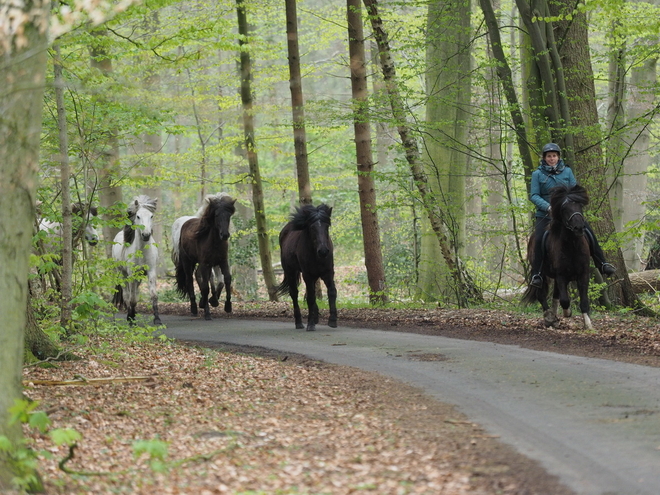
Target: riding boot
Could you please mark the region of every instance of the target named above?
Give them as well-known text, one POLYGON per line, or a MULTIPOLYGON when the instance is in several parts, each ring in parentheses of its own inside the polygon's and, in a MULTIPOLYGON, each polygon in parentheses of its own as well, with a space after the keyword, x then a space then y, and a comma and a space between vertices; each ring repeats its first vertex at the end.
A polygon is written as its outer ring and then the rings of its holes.
POLYGON ((604 253, 589 225, 585 230, 589 242, 590 252, 595 265, 599 272, 605 276, 611 276, 616 272, 616 268, 611 263, 607 262, 604 253))
POLYGON ((531 264, 531 275, 530 286, 537 288, 541 288, 543 284, 543 279, 541 273, 543 262, 543 237, 536 240, 534 248, 534 255, 531 264))

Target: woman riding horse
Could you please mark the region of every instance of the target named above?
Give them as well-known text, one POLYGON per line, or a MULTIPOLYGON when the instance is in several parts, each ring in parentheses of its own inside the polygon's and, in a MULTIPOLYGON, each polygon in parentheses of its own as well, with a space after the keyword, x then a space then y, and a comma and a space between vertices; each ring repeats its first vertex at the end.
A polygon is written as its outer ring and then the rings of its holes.
MULTIPOLYGON (((571 169, 561 158, 561 149, 556 143, 547 143, 542 150, 542 157, 539 167, 532 174, 530 196, 531 201, 536 205, 536 214, 534 253, 531 265, 531 276, 530 286, 541 289, 543 281, 541 274, 543 259, 543 236, 550 222, 551 209, 549 201, 552 189, 560 185, 574 186, 577 182, 571 169)), ((587 223, 586 233, 590 248, 591 255, 596 267, 603 275, 608 276, 614 274, 616 270, 614 266, 607 262, 604 254, 591 227, 587 223)))

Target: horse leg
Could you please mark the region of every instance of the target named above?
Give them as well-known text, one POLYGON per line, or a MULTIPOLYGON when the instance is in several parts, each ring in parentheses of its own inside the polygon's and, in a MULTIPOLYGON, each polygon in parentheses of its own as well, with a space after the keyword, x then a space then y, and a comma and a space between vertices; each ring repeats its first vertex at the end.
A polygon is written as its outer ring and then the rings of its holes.
POLYGON ((295 326, 296 329, 300 329, 305 328, 302 322, 302 317, 298 299, 299 293, 298 286, 296 282, 298 276, 297 272, 294 277, 290 279, 294 281, 289 285, 289 294, 292 300, 294 316, 295 326))
POLYGON ((221 271, 219 266, 213 266, 211 274, 211 296, 209 300, 210 305, 214 307, 219 306, 219 300, 220 294, 224 285, 220 280, 220 271, 221 271))
POLYGON ((570 297, 568 287, 569 282, 562 277, 557 279, 555 283, 558 288, 558 294, 557 294, 560 304, 563 309, 563 313, 564 317, 571 317, 572 313, 570 306, 570 297))
POLYGON ((127 320, 132 327, 135 323, 138 287, 137 286, 137 282, 132 281, 127 283, 125 294, 125 301, 127 309, 127 320))
POLYGON ((232 278, 228 261, 224 260, 219 267, 214 267, 214 270, 218 270, 215 274, 218 281, 217 286, 217 294, 213 294, 216 299, 216 307, 218 304, 217 300, 219 296, 223 286, 224 286, 226 295, 224 307, 224 310, 227 314, 232 312, 231 292, 232 282, 232 278), (223 276, 224 284, 219 282, 220 277, 219 271, 221 271, 223 276))
POLYGON ((318 306, 316 300, 316 293, 315 289, 316 281, 315 279, 309 278, 304 277, 306 286, 306 299, 308 307, 308 319, 306 331, 315 331, 315 327, 318 320, 318 306))
POLYGON ((328 326, 332 328, 337 328, 337 315, 336 302, 337 292, 335 284, 333 274, 331 274, 323 279, 326 286, 328 297, 329 309, 329 313, 328 326))
POLYGON ((204 308, 204 318, 208 321, 213 320, 210 313, 209 294, 210 291, 209 286, 209 282, 211 270, 211 266, 207 265, 200 264, 197 269, 197 273, 201 276, 198 280, 201 296, 199 306, 204 308))
POLYGON ((149 289, 152 306, 153 313, 154 317, 153 322, 154 325, 160 325, 162 324, 161 320, 159 316, 158 301, 157 286, 157 275, 155 266, 150 268, 148 272, 148 279, 149 289))
POLYGON ((577 282, 579 295, 580 299, 580 308, 583 318, 584 328, 588 330, 594 330, 593 326, 589 316, 590 306, 588 295, 589 275, 588 270, 585 275, 580 278, 577 282))
POLYGON ((541 304, 544 311, 544 326, 549 327, 556 326, 558 322, 557 313, 557 308, 555 304, 555 295, 557 288, 557 281, 554 282, 553 295, 553 307, 549 306, 547 301, 548 293, 548 289, 547 274, 543 280, 543 284, 542 288, 538 290, 538 299, 541 304))
POLYGON ((194 317, 198 315, 198 311, 197 304, 195 297, 194 286, 194 274, 195 264, 190 262, 190 261, 186 259, 184 263, 181 257, 179 262, 183 264, 186 282, 186 289, 189 297, 191 313, 194 317))

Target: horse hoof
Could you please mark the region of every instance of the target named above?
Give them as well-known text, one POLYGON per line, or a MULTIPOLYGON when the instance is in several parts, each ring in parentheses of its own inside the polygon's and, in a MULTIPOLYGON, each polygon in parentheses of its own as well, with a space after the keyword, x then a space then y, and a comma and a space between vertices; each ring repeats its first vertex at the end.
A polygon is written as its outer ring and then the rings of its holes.
POLYGON ((306 330, 308 332, 315 331, 315 325, 309 325, 306 330))
POLYGON ((232 303, 230 302, 225 302, 224 309, 225 312, 227 313, 231 313, 232 311, 232 303))
POLYGON ((213 297, 209 299, 209 302, 212 307, 217 307, 219 306, 219 302, 217 298, 215 297, 213 297))
POLYGON ((205 315, 205 320, 207 321, 211 321, 214 319, 209 315, 205 315))
POLYGON ((296 329, 302 329, 306 327, 301 323, 296 323, 295 326, 296 329))
POLYGON ((153 323, 153 325, 157 326, 161 326, 162 324, 162 322, 160 318, 154 318, 153 323))
POLYGON ((335 320, 329 320, 328 322, 328 326, 332 328, 337 328, 337 321, 335 320))

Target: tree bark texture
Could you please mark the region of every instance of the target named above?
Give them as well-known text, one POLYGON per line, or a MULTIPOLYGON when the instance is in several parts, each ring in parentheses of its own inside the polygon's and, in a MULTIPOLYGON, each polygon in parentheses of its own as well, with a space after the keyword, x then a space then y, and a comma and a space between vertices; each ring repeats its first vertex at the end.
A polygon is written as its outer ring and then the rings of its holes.
MULTIPOLYGON (((466 180, 470 151, 468 144, 469 108, 471 93, 470 64, 470 3, 465 0, 437 0, 429 3, 428 12, 426 46, 426 111, 424 145, 424 165, 428 180, 428 187, 433 199, 443 209, 446 230, 456 259, 465 257, 466 195, 466 180)), ((454 300, 451 273, 443 262, 430 226, 426 224, 421 245, 420 274, 418 284, 420 296, 426 300, 454 300)))
MULTIPOLYGON (((571 21, 560 21, 554 24, 557 32, 554 38, 563 40, 562 46, 558 47, 566 78, 566 89, 569 99, 572 124, 576 130, 574 136, 575 162, 570 164, 574 169, 577 180, 588 189, 591 200, 590 210, 596 215, 590 222, 602 244, 615 232, 612 212, 608 198, 607 174, 602 158, 601 133, 596 104, 594 78, 589 49, 587 22, 586 14, 580 11, 574 12, 574 4, 567 0, 562 0, 550 5, 550 15, 557 16, 564 12, 570 12, 574 14, 571 21)), ((621 249, 610 249, 606 251, 611 262, 617 266, 622 282, 616 285, 618 294, 612 297, 615 301, 629 307, 638 307, 640 304, 631 286, 621 249)))
POLYGON ((299 201, 300 205, 312 203, 312 196, 308 161, 304 106, 298 37, 297 15, 296 0, 285 0, 288 58, 289 63, 291 100, 293 124, 293 131, 299 201))
POLYGON ((368 88, 361 4, 360 0, 347 0, 347 16, 353 112, 354 132, 356 148, 358 189, 366 270, 370 290, 369 297, 371 303, 387 302, 385 273, 383 265, 377 209, 377 199, 375 181, 373 175, 373 161, 371 141, 371 131, 368 112, 368 88))
POLYGON ((412 176, 415 186, 419 192, 421 201, 430 222, 431 227, 436 236, 442 255, 453 277, 457 293, 457 302, 460 307, 465 307, 471 299, 479 299, 481 295, 458 259, 454 257, 446 234, 442 209, 432 200, 432 196, 428 190, 427 177, 422 165, 418 145, 408 126, 405 107, 403 100, 399 92, 395 66, 392 57, 387 34, 383 26, 382 20, 378 12, 378 4, 376 0, 363 0, 370 20, 374 37, 378 45, 383 76, 389 99, 392 113, 412 176))
MULTIPOLYGON (((21 424, 8 425, 8 410, 21 395, 21 385, 28 288, 29 258, 31 251, 36 201, 37 177, 46 65, 47 31, 50 2, 42 0, 27 0, 20 4, 3 2, 2 9, 11 13, 18 24, 10 31, 0 30, 0 311, 3 321, 0 333, 0 433, 16 444, 22 437, 21 424)), ((12 467, 4 456, 0 456, 0 493, 11 490, 11 480, 14 475, 12 467)))
POLYGON ((240 88, 243 112, 244 141, 247 154, 252 190, 252 195, 257 231, 257 235, 263 275, 270 301, 277 301, 275 278, 269 240, 262 183, 261 179, 255 140, 253 105, 251 85, 251 58, 249 53, 248 32, 248 24, 244 0, 237 0, 237 11, 240 53, 240 88))
POLYGON ((57 121, 59 136, 60 185, 62 202, 62 266, 60 292, 60 305, 61 311, 60 324, 68 333, 72 315, 71 310, 73 258, 73 238, 72 215, 70 184, 70 173, 67 117, 64 99, 64 90, 65 84, 64 80, 60 46, 57 42, 52 49, 56 57, 53 62, 54 76, 54 89, 56 98, 57 114, 57 121))
MULTIPOLYGON (((119 155, 118 131, 112 127, 105 130, 105 141, 101 145, 102 153, 99 159, 100 168, 99 173, 99 204, 107 212, 103 214, 103 234, 106 257, 112 259, 112 242, 121 227, 115 225, 118 219, 123 219, 125 214, 123 210, 113 213, 112 209, 122 202, 122 190, 118 182, 121 174, 119 155)), ((93 40, 90 48, 91 66, 107 77, 111 77, 113 70, 112 61, 103 44, 103 39, 106 35, 104 30, 95 30, 93 34, 99 39, 93 40)))

